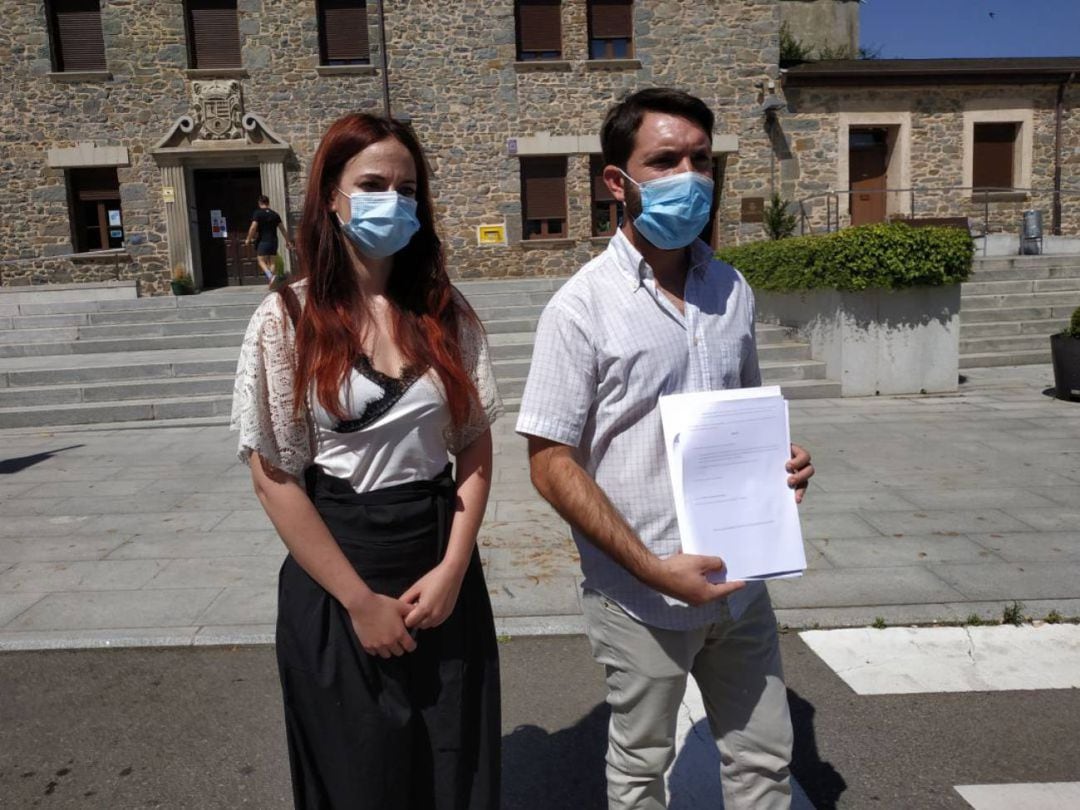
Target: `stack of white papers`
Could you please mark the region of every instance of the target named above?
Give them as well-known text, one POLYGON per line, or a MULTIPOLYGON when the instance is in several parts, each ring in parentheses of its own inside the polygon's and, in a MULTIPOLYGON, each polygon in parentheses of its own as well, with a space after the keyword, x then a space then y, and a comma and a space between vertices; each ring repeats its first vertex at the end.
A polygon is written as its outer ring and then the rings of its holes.
POLYGON ((683 552, 721 557, 727 566, 716 581, 748 580, 798 576, 807 566, 794 491, 787 484, 786 464, 790 458, 790 434, 787 403, 777 386, 669 395, 659 399, 668 462, 683 552))

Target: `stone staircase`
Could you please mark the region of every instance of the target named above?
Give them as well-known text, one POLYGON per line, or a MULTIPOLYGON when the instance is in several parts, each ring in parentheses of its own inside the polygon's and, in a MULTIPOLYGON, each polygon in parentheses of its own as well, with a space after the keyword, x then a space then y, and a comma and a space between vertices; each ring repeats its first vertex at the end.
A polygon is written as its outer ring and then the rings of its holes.
MULTIPOLYGON (((133 292, 78 300, 27 291, 0 296, 0 428, 60 426, 197 419, 217 423, 228 420, 237 354, 248 319, 265 294, 264 288, 233 287, 188 297, 135 298, 133 292)), ((458 285, 486 324, 500 390, 509 411, 517 410, 527 373, 535 329, 541 310, 563 279, 466 280, 458 285)), ((839 384, 824 379, 824 363, 811 360, 808 345, 794 341, 783 327, 758 325, 757 337, 764 382, 781 385, 789 398, 839 396, 839 384)))
POLYGON ((960 368, 1021 365, 1050 362, 1049 336, 1061 330, 1080 303, 1080 255, 977 257, 970 281, 963 283, 961 293, 960 368))

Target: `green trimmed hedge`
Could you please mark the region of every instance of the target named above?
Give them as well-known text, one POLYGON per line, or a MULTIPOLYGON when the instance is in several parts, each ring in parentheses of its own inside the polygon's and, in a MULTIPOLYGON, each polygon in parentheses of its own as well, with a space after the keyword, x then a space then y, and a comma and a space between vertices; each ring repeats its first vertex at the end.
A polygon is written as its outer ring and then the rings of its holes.
POLYGON ((851 227, 832 233, 752 243, 721 249, 716 256, 740 270, 755 289, 778 292, 818 289, 853 291, 872 289, 898 289, 917 286, 939 286, 965 281, 970 274, 974 249, 970 235, 964 229, 951 227, 912 227, 902 222, 851 227))

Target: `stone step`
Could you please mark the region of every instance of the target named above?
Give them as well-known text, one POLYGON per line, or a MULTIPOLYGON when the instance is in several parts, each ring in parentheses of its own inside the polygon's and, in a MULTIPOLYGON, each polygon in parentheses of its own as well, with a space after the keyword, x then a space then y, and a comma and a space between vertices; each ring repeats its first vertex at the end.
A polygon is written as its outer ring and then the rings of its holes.
POLYGON ((1045 254, 1036 256, 1022 256, 1016 255, 1010 256, 974 257, 973 265, 977 268, 1013 268, 1029 270, 1035 270, 1040 268, 1060 266, 1080 266, 1080 254, 1045 254))
POLYGON ((962 295, 961 312, 965 309, 992 309, 1034 307, 1075 307, 1080 306, 1080 289, 1071 291, 1028 293, 997 295, 962 295))
POLYGON ((995 337, 1013 335, 1050 335, 1060 331, 1068 323, 1068 319, 1062 318, 1050 319, 1026 320, 979 323, 962 323, 960 333, 962 339, 988 337, 995 337))
POLYGON ((1049 353, 1049 335, 1015 335, 1002 337, 960 338, 960 355, 973 355, 1002 352, 1014 352, 1033 351, 1045 348, 1049 353))
MULTIPOLYGON (((42 368, 11 369, 0 372, 0 390, 11 387, 34 387, 83 383, 89 384, 109 382, 137 382, 141 380, 153 380, 195 377, 210 375, 235 375, 237 360, 236 353, 230 349, 225 357, 216 358, 211 355, 221 350, 204 350, 206 358, 186 361, 161 358, 157 352, 142 353, 150 357, 135 360, 131 354, 89 356, 76 359, 111 359, 110 363, 105 365, 89 363, 79 365, 42 368)), ((73 358, 41 358, 45 360, 59 359, 70 362, 73 358)))
POLYGON ((1071 292, 1080 291, 1080 277, 1073 278, 973 281, 962 283, 961 298, 963 302, 974 296, 987 295, 998 295, 1020 293, 1059 292, 1071 292))
POLYGON ((1073 264, 1045 266, 1041 267, 987 266, 976 263, 973 267, 971 280, 975 282, 1011 280, 1070 279, 1080 279, 1080 262, 1073 264))
POLYGON ((131 338, 118 338, 68 342, 0 344, 0 358, 90 354, 102 352, 110 353, 136 351, 151 351, 186 350, 202 348, 239 347, 243 334, 234 333, 131 338))
POLYGON ((57 425, 74 425, 203 417, 220 417, 223 421, 227 420, 231 411, 231 394, 227 396, 218 395, 190 397, 160 401, 151 399, 135 400, 120 402, 86 403, 51 406, 47 408, 28 408, 21 406, 0 408, 0 428, 37 427, 57 425))
POLYGON ((1029 321, 1046 320, 1064 316, 1055 313, 1066 308, 1047 307, 1025 307, 991 308, 981 309, 961 308, 960 317, 961 325, 980 323, 993 323, 1015 321, 1029 321))
POLYGON ((961 369, 972 368, 1042 364, 1051 362, 1049 343, 1047 340, 1046 348, 1042 350, 1007 352, 993 352, 978 354, 960 355, 959 364, 961 369))
POLYGON ((826 380, 826 364, 820 361, 810 360, 782 362, 761 362, 760 367, 763 384, 776 384, 790 381, 803 380, 826 380))
POLYGON ((107 403, 134 400, 152 400, 156 401, 212 395, 232 396, 235 377, 233 372, 209 376, 196 376, 177 378, 111 381, 94 383, 58 384, 31 387, 23 386, 0 388, 0 408, 19 406, 46 406, 50 407, 82 403, 107 403))

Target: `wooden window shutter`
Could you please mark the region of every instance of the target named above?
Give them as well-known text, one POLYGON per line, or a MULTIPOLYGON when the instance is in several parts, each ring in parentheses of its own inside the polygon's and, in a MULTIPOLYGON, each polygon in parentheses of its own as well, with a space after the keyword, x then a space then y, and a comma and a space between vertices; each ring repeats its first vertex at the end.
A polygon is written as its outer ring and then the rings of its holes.
POLYGON ((589 4, 589 22, 592 38, 601 39, 622 38, 631 39, 633 26, 632 21, 632 0, 592 0, 589 4))
POLYGON ((1018 125, 1014 123, 974 124, 973 177, 973 187, 978 188, 1011 189, 1014 185, 1014 156, 1018 125))
POLYGON ((106 71, 105 51, 99 0, 55 0, 51 5, 54 30, 55 64, 57 71, 106 71))
POLYGON ((367 5, 363 0, 322 0, 319 5, 320 17, 319 22, 324 64, 345 63, 368 63, 370 58, 367 5))
POLYGON ((519 0, 516 4, 519 48, 520 52, 549 52, 562 53, 561 30, 561 4, 559 0, 519 0))
POLYGON ((525 219, 565 219, 567 214, 566 181, 567 161, 565 157, 522 158, 523 211, 525 219))
POLYGON ((236 0, 188 0, 190 48, 193 69, 219 69, 238 68, 242 67, 236 0))
POLYGON ((593 201, 598 203, 613 202, 614 198, 605 183, 602 175, 606 164, 603 161, 602 156, 594 155, 590 157, 590 173, 592 180, 592 187, 593 201))

